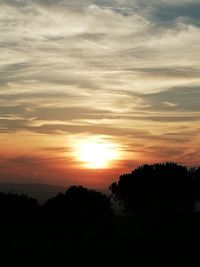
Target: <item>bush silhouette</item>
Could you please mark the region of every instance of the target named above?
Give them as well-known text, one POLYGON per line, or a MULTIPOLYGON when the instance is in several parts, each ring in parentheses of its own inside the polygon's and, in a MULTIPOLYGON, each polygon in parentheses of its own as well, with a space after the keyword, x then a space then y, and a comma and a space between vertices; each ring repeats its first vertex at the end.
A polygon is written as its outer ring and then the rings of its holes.
POLYGON ((113 183, 110 187, 113 196, 122 202, 126 212, 141 213, 159 213, 166 214, 173 213, 175 214, 192 212, 195 198, 193 176, 187 168, 173 163, 162 164, 144 165, 127 174, 122 175, 117 183, 113 183))

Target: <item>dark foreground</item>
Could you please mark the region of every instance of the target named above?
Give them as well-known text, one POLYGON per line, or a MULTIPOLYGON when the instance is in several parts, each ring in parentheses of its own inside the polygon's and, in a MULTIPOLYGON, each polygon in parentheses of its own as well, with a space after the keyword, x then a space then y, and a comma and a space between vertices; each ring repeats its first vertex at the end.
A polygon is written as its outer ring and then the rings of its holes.
POLYGON ((117 183, 110 186, 114 199, 118 199, 126 211, 117 216, 113 211, 111 198, 94 190, 89 190, 81 186, 72 186, 64 193, 59 194, 55 197, 50 199, 44 205, 39 205, 36 200, 13 194, 0 194, 0 228, 1 232, 0 241, 0 266, 103 266, 168 266, 186 266, 191 267, 200 266, 200 212, 195 212, 195 205, 200 199, 200 169, 191 169, 173 163, 145 165, 128 174, 122 175, 117 183))
POLYGON ((98 221, 86 220, 75 221, 71 220, 64 221, 60 221, 55 218, 27 218, 22 221, 18 217, 9 222, 1 223, 1 266, 10 264, 10 266, 20 265, 31 266, 47 265, 64 266, 125 266, 200 266, 200 214, 195 214, 190 217, 170 218, 161 218, 144 216, 142 217, 114 217, 107 220, 98 221))

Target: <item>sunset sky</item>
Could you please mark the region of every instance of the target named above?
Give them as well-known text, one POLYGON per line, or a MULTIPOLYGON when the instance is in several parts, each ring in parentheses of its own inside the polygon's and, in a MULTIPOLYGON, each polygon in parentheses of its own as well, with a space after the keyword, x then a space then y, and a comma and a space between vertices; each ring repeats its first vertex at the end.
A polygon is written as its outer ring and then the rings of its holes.
POLYGON ((120 174, 127 172, 144 163, 173 161, 190 166, 200 166, 200 160, 200 0, 72 0, 0 0, 0 7, 0 163, 0 182, 37 182, 62 185, 78 184, 101 188, 107 187, 112 181, 117 180, 120 174))

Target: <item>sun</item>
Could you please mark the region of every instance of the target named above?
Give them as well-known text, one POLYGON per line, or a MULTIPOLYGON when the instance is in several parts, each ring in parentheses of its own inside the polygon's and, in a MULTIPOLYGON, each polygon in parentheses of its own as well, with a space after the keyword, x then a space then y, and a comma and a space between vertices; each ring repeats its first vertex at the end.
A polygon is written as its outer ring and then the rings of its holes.
POLYGON ((107 142, 103 140, 93 139, 95 140, 84 140, 78 143, 77 146, 76 151, 76 156, 78 160, 79 161, 83 163, 85 167, 93 169, 102 169, 107 168, 110 166, 111 162, 117 159, 118 157, 118 152, 117 147, 113 143, 107 142))

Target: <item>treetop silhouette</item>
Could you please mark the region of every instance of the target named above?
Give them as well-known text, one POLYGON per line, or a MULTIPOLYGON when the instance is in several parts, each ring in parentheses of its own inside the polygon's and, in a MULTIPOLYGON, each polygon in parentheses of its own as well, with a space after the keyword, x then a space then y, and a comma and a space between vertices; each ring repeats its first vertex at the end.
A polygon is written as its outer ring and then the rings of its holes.
POLYGON ((165 214, 174 213, 187 213, 193 211, 194 203, 196 197, 194 191, 194 181, 193 176, 190 171, 186 167, 169 162, 170 163, 154 164, 150 165, 146 164, 136 169, 128 174, 121 175, 118 182, 111 185, 110 189, 114 197, 122 202, 126 212, 135 213, 161 213, 165 214))
POLYGON ((82 219, 91 219, 104 218, 112 213, 110 198, 104 194, 100 192, 82 187, 83 186, 70 186, 65 193, 61 193, 54 197, 50 199, 44 204, 44 208, 52 214, 63 217, 65 217, 68 219, 73 219, 77 218, 82 219))

